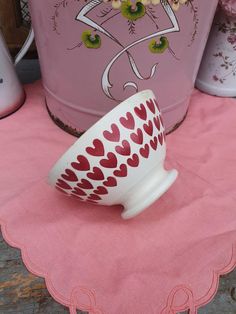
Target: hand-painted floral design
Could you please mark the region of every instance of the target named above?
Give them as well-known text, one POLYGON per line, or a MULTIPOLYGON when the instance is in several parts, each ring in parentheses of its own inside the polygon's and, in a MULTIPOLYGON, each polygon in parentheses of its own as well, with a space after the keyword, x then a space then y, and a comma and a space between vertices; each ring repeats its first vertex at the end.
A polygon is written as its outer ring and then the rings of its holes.
MULTIPOLYGON (((111 92, 113 85, 110 81, 110 72, 112 67, 122 55, 127 55, 128 59, 128 63, 131 67, 136 78, 140 80, 147 80, 152 78, 155 74, 157 69, 158 61, 154 64, 150 70, 150 74, 145 76, 141 74, 140 70, 130 50, 134 47, 142 43, 146 44, 147 52, 158 55, 168 52, 177 60, 179 60, 171 46, 169 34, 179 32, 180 28, 178 20, 178 13, 184 6, 187 13, 188 8, 193 18, 193 29, 190 42, 188 46, 191 46, 195 39, 197 33, 199 20, 198 19, 198 8, 194 3, 195 0, 89 0, 73 0, 76 1, 85 1, 85 3, 75 17, 75 20, 87 26, 82 32, 80 42, 74 46, 66 49, 71 50, 78 48, 83 48, 96 50, 101 49, 103 40, 106 36, 121 48, 121 51, 115 55, 104 70, 102 77, 102 88, 107 97, 115 100, 111 92), (116 23, 118 17, 127 23, 127 31, 128 35, 135 35, 134 39, 130 39, 130 44, 123 44, 122 38, 115 37, 106 26, 107 22, 111 23, 112 19, 116 23), (153 31, 146 36, 138 38, 137 24, 146 21, 153 26, 153 31), (170 22, 171 28, 167 26, 163 29, 159 21, 159 15, 165 12, 170 22), (90 12, 93 12, 96 8, 96 19, 90 17, 90 12)), ((55 11, 52 17, 53 25, 53 29, 59 36, 58 18, 61 13, 61 9, 67 7, 72 0, 60 0, 54 5, 55 11)), ((138 90, 138 85, 133 81, 128 81, 123 84, 124 91, 129 86, 138 90)))
MULTIPOLYGON (((199 21, 197 15, 198 8, 194 4, 194 0, 129 0, 101 0, 101 6, 102 3, 108 7, 102 7, 100 17, 104 18, 114 10, 114 15, 103 21, 101 23, 103 26, 109 19, 109 21, 114 17, 120 15, 127 20, 129 34, 136 34, 135 26, 139 19, 146 18, 150 19, 158 30, 159 28, 157 21, 158 17, 157 16, 159 8, 161 3, 168 3, 174 11, 177 11, 184 5, 188 6, 193 17, 194 27, 191 43, 194 41, 197 31, 197 26, 199 21)), ((52 17, 53 25, 53 30, 59 35, 57 18, 59 17, 59 12, 60 8, 65 8, 68 6, 69 0, 60 0, 54 5, 55 11, 52 17)), ((83 46, 83 41, 82 41, 72 48, 77 48, 83 46)), ((84 45, 88 48, 93 48, 95 47, 88 45, 84 45)), ((97 30, 91 29, 91 33, 93 32, 97 32, 97 30)), ((158 37, 157 40, 161 40, 158 37)))
POLYGON ((234 45, 235 44, 236 46, 236 34, 233 34, 229 35, 227 39, 230 44, 234 45))
POLYGON ((226 19, 225 22, 215 24, 218 26, 218 31, 223 33, 227 35, 227 40, 230 44, 234 45, 234 49, 236 52, 236 20, 233 22, 228 19, 226 19))
POLYGON ((130 21, 135 21, 145 16, 146 12, 146 8, 142 2, 138 1, 135 3, 130 2, 132 1, 126 0, 128 1, 123 1, 121 7, 121 15, 130 21))
POLYGON ((82 41, 87 48, 89 48, 96 49, 101 47, 101 39, 99 35, 97 34, 96 33, 93 37, 91 30, 88 30, 83 32, 81 37, 82 41))
POLYGON ((155 39, 152 40, 149 45, 149 50, 153 53, 164 53, 167 48, 168 50, 169 45, 169 41, 168 41, 167 37, 162 36, 161 38, 160 36, 160 39, 158 43, 157 42, 155 39))
POLYGON ((234 57, 227 55, 224 51, 220 51, 212 55, 216 58, 221 59, 222 62, 221 62, 220 66, 224 73, 224 74, 220 75, 214 74, 213 76, 213 80, 222 84, 226 81, 228 77, 235 76, 236 76, 236 20, 235 22, 233 22, 228 19, 227 19, 223 22, 215 24, 218 26, 218 31, 221 32, 226 35, 226 40, 228 44, 230 44, 232 50, 235 51, 235 55, 234 57))
POLYGON ((220 0, 219 3, 221 7, 228 16, 236 17, 236 0, 220 0))

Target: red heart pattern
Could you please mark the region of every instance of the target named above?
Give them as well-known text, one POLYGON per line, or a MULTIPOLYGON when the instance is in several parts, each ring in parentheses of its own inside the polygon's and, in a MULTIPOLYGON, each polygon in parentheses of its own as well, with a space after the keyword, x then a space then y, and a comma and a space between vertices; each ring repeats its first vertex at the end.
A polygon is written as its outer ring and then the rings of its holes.
POLYGON ((85 156, 81 155, 79 155, 78 154, 77 159, 79 163, 75 162, 72 162, 71 164, 73 168, 79 171, 86 171, 90 170, 90 164, 88 160, 85 156))
POLYGON ((118 154, 125 156, 129 156, 131 152, 131 148, 129 142, 127 140, 123 140, 122 142, 122 146, 116 146, 115 149, 118 154))
POLYGON ((108 177, 106 181, 103 182, 104 185, 108 187, 113 187, 117 186, 117 180, 113 177, 108 177))
POLYGON ((151 99, 147 101, 146 102, 146 103, 150 111, 154 114, 155 114, 156 108, 155 110, 155 105, 152 99, 151 99))
POLYGON ((160 117, 159 117, 163 128, 164 128, 164 124, 161 114, 160 117))
POLYGON ((101 197, 99 195, 95 194, 90 194, 88 198, 88 199, 98 201, 96 200, 101 200, 101 197))
POLYGON ((72 189, 70 185, 63 180, 59 179, 58 179, 56 184, 57 186, 57 187, 68 190, 72 189))
POLYGON ((145 146, 141 148, 140 149, 140 153, 144 158, 148 158, 149 156, 149 145, 147 144, 145 144, 145 146))
POLYGON ((81 196, 85 196, 88 194, 86 192, 81 189, 77 187, 76 186, 72 192, 74 194, 81 196))
POLYGON ((142 103, 140 106, 141 107, 135 107, 135 110, 134 108, 135 113, 140 119, 145 120, 147 119, 147 112, 145 107, 142 103))
POLYGON ((103 144, 100 139, 95 139, 93 142, 94 147, 88 147, 87 146, 86 151, 89 155, 96 156, 104 156, 105 152, 103 144))
POLYGON ((138 167, 139 163, 139 156, 137 154, 133 154, 132 157, 127 160, 128 165, 132 167, 138 167))
POLYGON ((158 116, 156 116, 153 120, 155 125, 158 130, 159 131, 160 131, 161 125, 160 126, 160 121, 158 116))
POLYGON ((113 123, 111 126, 111 132, 109 131, 104 131, 103 134, 104 138, 110 141, 115 142, 119 142, 120 140, 120 133, 119 129, 117 125, 113 123))
POLYGON ((92 192, 96 194, 103 195, 108 194, 108 190, 104 187, 102 186, 100 186, 96 188, 97 189, 92 192))
POLYGON ((94 167, 93 170, 94 171, 89 173, 88 172, 87 177, 93 180, 100 181, 98 180, 102 180, 104 179, 104 175, 100 168, 96 167, 94 167))
POLYGON ((92 189, 94 188, 90 181, 86 180, 87 179, 82 179, 80 183, 77 184, 77 186, 83 189, 92 189))
POLYGON ((69 181, 74 182, 78 181, 78 179, 75 173, 73 173, 75 172, 69 169, 66 169, 65 172, 67 174, 62 174, 62 175, 61 177, 66 180, 69 181))
POLYGON ((163 139, 164 141, 163 134, 164 133, 160 133, 159 135, 158 133, 158 140, 161 145, 163 145, 163 139))
POLYGON ((117 158, 115 154, 111 152, 110 151, 107 155, 107 159, 102 159, 100 162, 101 166, 102 166, 106 168, 116 168, 117 166, 117 158))
POLYGON ((141 129, 139 128, 138 128, 136 133, 132 133, 130 136, 130 137, 134 143, 141 145, 143 144, 143 133, 141 129))
POLYGON ((150 145, 154 151, 155 150, 157 149, 158 141, 157 137, 155 136, 153 140, 150 141, 150 145))
MULTIPOLYGON (((149 141, 150 142, 139 149, 140 157, 137 153, 131 154, 131 146, 128 140, 123 140, 122 143, 115 146, 116 153, 122 156, 131 156, 126 160, 126 164, 122 163, 119 167, 113 171, 114 177, 110 176, 105 179, 103 171, 98 167, 93 167, 92 172, 89 160, 86 156, 80 155, 77 156, 77 161, 70 164, 76 171, 89 171, 86 176, 91 180, 98 181, 103 181, 103 184, 95 188, 90 180, 82 179, 73 189, 66 181, 71 182, 79 181, 77 175, 72 169, 66 169, 64 174, 60 175, 62 179, 57 179, 56 188, 62 192, 68 195, 67 190, 71 190, 71 196, 84 201, 83 197, 88 195, 86 190, 94 190, 87 198, 86 201, 93 203, 97 203, 101 200, 103 195, 107 195, 109 192, 107 188, 109 188, 117 186, 117 180, 115 177, 127 177, 128 173, 128 166, 135 168, 139 166, 141 156, 146 159, 150 156, 150 148, 156 151, 159 143, 163 145, 165 138, 165 134, 162 132, 149 141)), ((154 130, 154 124, 159 132, 163 123, 163 122, 161 115, 156 117, 143 124, 143 130, 139 128, 135 131, 131 131, 130 138, 135 144, 143 145, 144 139, 144 135, 143 131, 149 136, 153 136, 154 130)), ((154 116, 156 113, 156 108, 160 110, 156 100, 148 99, 145 107, 143 103, 133 109, 137 117, 145 121, 147 120, 147 107, 154 116)), ((104 157, 105 155, 105 149, 102 140, 98 139, 93 139, 93 146, 86 147, 86 152, 93 157, 104 157)), ((112 123, 110 129, 102 132, 105 139, 111 142, 120 142, 120 130, 116 123, 112 123)), ((114 152, 109 151, 107 155, 99 161, 100 165, 105 168, 116 168, 118 164, 118 159, 114 152)), ((134 130, 135 126, 135 118, 131 112, 127 112, 125 116, 121 117, 119 120, 123 127, 130 130, 134 130)))
POLYGON ((126 112, 126 117, 122 117, 120 118, 120 122, 125 128, 133 130, 135 127, 135 121, 133 116, 129 111, 127 114, 126 112))
POLYGON ((127 175, 127 168, 126 164, 121 164, 119 170, 115 170, 114 173, 115 176, 118 177, 126 177, 127 175))
POLYGON ((150 119, 148 123, 143 125, 144 130, 148 135, 152 136, 153 134, 153 124, 151 120, 150 119))

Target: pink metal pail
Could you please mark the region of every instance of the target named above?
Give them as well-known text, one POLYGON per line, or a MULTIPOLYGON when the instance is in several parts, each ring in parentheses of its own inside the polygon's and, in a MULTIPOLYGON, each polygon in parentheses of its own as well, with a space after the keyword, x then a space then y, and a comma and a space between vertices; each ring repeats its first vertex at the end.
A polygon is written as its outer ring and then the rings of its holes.
POLYGON ((218 0, 142 0, 135 2, 128 0, 115 0, 111 1, 95 0, 30 0, 30 8, 32 19, 41 66, 43 83, 46 95, 48 109, 54 121, 69 132, 77 135, 86 130, 121 101, 138 91, 150 88, 156 94, 163 114, 166 130, 170 131, 181 122, 186 114, 190 95, 192 91, 218 0))

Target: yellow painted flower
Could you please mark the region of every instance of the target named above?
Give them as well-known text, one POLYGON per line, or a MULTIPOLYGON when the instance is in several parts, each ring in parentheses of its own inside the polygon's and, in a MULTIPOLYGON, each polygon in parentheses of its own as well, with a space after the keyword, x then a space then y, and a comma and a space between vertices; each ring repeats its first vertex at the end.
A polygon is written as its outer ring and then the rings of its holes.
POLYGON ((149 0, 141 0, 141 3, 146 6, 147 5, 148 5, 152 2, 149 0))
POLYGON ((152 5, 156 5, 160 3, 160 0, 141 0, 141 3, 146 6, 152 4, 152 5))
POLYGON ((156 5, 160 3, 160 0, 151 0, 151 4, 156 5))
MULTIPOLYGON (((113 8, 114 9, 120 9, 122 4, 122 2, 127 2, 130 0, 103 0, 104 3, 109 3, 110 1, 113 8)), ((137 0, 131 1, 133 0, 129 1, 134 4, 134 7, 136 2, 136 1, 141 3, 145 6, 147 6, 151 4, 154 5, 160 4, 160 0, 137 0)), ((173 1, 175 0, 170 0, 173 1)))
POLYGON ((127 1, 122 2, 121 9, 121 13, 124 17, 130 21, 135 21, 141 18, 146 15, 146 10, 145 5, 138 0, 137 2, 133 2, 129 0, 125 0, 127 1))
POLYGON ((186 4, 185 3, 189 0, 169 0, 170 4, 171 4, 172 8, 174 11, 178 11, 180 7, 180 5, 186 4))
POLYGON ((121 6, 121 0, 112 0, 112 5, 113 9, 119 9, 121 6))

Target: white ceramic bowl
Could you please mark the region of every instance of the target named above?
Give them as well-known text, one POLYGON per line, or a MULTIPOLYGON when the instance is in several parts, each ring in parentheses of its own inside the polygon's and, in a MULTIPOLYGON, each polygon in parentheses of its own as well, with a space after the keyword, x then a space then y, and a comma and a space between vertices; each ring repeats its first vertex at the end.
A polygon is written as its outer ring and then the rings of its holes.
POLYGON ((140 213, 162 195, 173 183, 177 176, 177 170, 166 171, 163 166, 166 153, 166 146, 165 141, 164 128, 159 108, 153 92, 149 90, 145 90, 134 95, 123 102, 107 114, 78 139, 59 160, 50 172, 49 177, 49 183, 67 195, 77 197, 78 200, 102 205, 110 205, 121 204, 125 207, 122 213, 122 218, 127 219, 135 216, 140 213))

